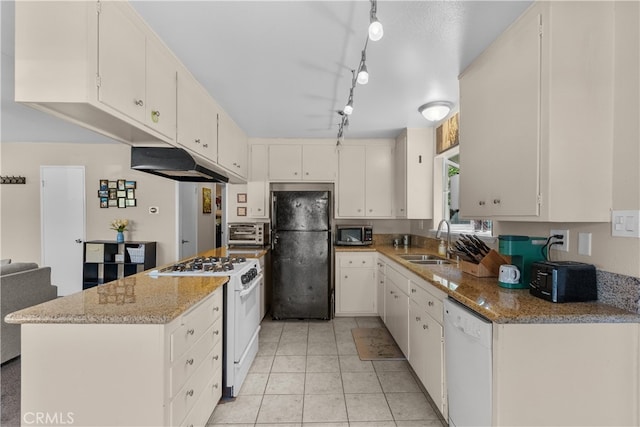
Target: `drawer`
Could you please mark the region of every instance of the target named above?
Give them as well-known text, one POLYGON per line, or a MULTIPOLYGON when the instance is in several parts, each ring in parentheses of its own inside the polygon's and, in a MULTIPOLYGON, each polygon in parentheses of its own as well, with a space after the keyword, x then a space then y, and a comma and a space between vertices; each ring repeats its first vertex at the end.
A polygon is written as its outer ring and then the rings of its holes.
POLYGON ((220 289, 182 317, 182 323, 171 335, 171 362, 175 361, 183 355, 186 350, 194 345, 209 327, 213 324, 216 319, 221 318, 222 310, 222 293, 220 289))
POLYGON ((423 309, 432 317, 442 325, 443 319, 443 305, 442 301, 416 284, 415 282, 411 281, 410 284, 410 298, 417 303, 419 307, 423 309))
POLYGON ((405 295, 409 295, 409 284, 410 282, 408 278, 407 278, 399 272, 389 265, 387 265, 385 279, 393 282, 405 295))
POLYGON ((355 254, 343 255, 339 255, 340 263, 340 267, 344 268, 357 267, 372 268, 374 265, 374 254, 355 254))
POLYGON ((171 425, 181 425, 189 412, 194 407, 196 402, 204 395, 210 393, 206 386, 214 377, 214 373, 221 368, 220 351, 216 349, 222 346, 220 342, 206 357, 205 361, 202 362, 195 372, 181 389, 177 392, 175 397, 171 400, 170 407, 170 411, 171 425))
POLYGON ((211 380, 206 386, 205 390, 193 407, 181 425, 184 427, 203 426, 206 424, 222 395, 222 378, 221 369, 218 369, 211 380))
POLYGON ((196 343, 194 346, 189 349, 175 362, 171 365, 170 372, 169 397, 172 397, 181 389, 187 380, 198 368, 208 354, 213 350, 215 345, 220 342, 222 334, 221 331, 222 323, 222 319, 218 319, 205 333, 196 343))

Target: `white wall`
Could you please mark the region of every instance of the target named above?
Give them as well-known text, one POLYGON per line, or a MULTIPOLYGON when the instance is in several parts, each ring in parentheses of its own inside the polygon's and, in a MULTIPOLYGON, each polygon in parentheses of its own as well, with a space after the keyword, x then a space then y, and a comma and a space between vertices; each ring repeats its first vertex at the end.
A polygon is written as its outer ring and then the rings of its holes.
POLYGON ((130 169, 130 148, 123 144, 34 143, 17 143, 1 142, 0 147, 0 174, 25 176, 27 184, 23 185, 0 185, 0 229, 1 233, 0 258, 11 258, 16 261, 29 261, 41 263, 40 192, 40 165, 84 165, 86 184, 86 240, 115 240, 115 232, 109 228, 110 222, 118 217, 131 220, 131 230, 125 233, 126 240, 158 241, 157 264, 161 265, 175 261, 176 197, 176 185, 174 181, 130 169), (100 209, 97 194, 100 179, 124 179, 137 181, 136 197, 138 207, 100 209), (148 206, 158 206, 161 212, 155 216, 148 213, 148 206))

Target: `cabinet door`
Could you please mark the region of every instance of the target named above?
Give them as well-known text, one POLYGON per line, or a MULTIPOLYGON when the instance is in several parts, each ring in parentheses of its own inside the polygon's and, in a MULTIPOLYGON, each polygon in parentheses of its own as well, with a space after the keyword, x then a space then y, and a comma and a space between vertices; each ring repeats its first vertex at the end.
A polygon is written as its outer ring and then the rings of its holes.
POLYGON ((409 310, 409 333, 410 355, 409 362, 420 380, 424 386, 426 372, 427 360, 427 344, 425 338, 426 331, 423 328, 424 320, 427 315, 421 308, 417 302, 411 299, 409 310))
POLYGON ((397 139, 394 152, 395 172, 395 177, 394 182, 395 186, 394 191, 394 216, 397 218, 405 218, 407 215, 407 164, 406 160, 407 152, 407 134, 405 130, 397 139))
POLYGON ((337 174, 338 157, 337 150, 333 143, 329 145, 305 145, 302 149, 302 163, 303 167, 302 176, 304 180, 319 181, 335 181, 337 174))
POLYGON ((98 72, 100 77, 99 94, 99 100, 120 112, 144 124, 145 117, 146 87, 145 83, 146 39, 143 32, 117 2, 101 2, 101 8, 99 16, 98 51, 98 72))
POLYGON ((146 124, 172 140, 175 141, 176 137, 176 91, 177 67, 174 59, 159 45, 148 39, 146 52, 147 56, 146 91, 147 98, 146 113, 146 124))
POLYGON ((393 165, 392 148, 387 146, 368 146, 366 149, 366 185, 365 197, 366 205, 366 216, 387 218, 392 216, 393 190, 393 165))
POLYGON ((377 293, 376 297, 377 309, 378 316, 385 322, 385 275, 381 273, 378 273, 377 278, 377 282, 376 289, 377 293))
POLYGON ((298 181, 302 180, 302 147, 299 145, 271 145, 269 148, 269 177, 271 181, 298 181))
POLYGON ((339 273, 337 301, 337 314, 366 314, 371 315, 376 313, 375 305, 374 272, 373 268, 341 268, 339 273))
POLYGON ((218 140, 218 152, 217 161, 222 166, 233 173, 243 177, 247 177, 247 139, 246 135, 232 119, 224 112, 219 115, 218 140))
POLYGON ((178 101, 177 128, 177 140, 179 144, 215 162, 217 153, 217 105, 191 76, 179 73, 177 97, 178 101))
POLYGON ((361 146, 342 146, 339 152, 339 175, 338 179, 337 212, 337 217, 363 217, 365 213, 365 147, 361 146))
POLYGON ((386 276, 385 313, 385 318, 387 327, 394 339, 405 356, 409 357, 409 332, 408 317, 409 306, 408 297, 386 276))
POLYGON ((267 174, 267 146, 263 145, 250 145, 250 156, 249 180, 247 183, 247 215, 254 218, 267 218, 268 214, 267 201, 269 184, 267 174))
POLYGON ((460 162, 461 167, 460 188, 461 214, 465 217, 509 216, 538 215, 539 176, 541 51, 540 14, 528 14, 523 17, 489 48, 460 78, 460 162))

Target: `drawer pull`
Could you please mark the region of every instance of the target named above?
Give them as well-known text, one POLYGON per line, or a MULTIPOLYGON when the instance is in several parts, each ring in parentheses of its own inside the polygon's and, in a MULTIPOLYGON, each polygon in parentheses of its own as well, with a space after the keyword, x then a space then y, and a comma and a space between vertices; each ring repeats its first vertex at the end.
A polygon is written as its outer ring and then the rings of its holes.
POLYGON ((194 335, 195 331, 193 328, 192 329, 188 329, 187 332, 188 335, 194 335))
POLYGON ((213 309, 213 311, 219 311, 220 309, 220 307, 216 306, 214 306, 213 309))
POLYGON ((192 358, 188 359, 187 359, 186 363, 189 365, 193 365, 194 361, 194 359, 192 358))
POLYGON ((144 105, 143 100, 134 100, 135 105, 139 106, 143 106, 144 105))
POLYGON ((435 306, 434 305, 433 301, 428 301, 428 306, 433 307, 431 306, 435 306))
POLYGON ((415 318, 417 322, 420 322, 421 320, 421 318, 417 316, 415 317, 417 318, 415 318))
POLYGON ((213 360, 218 360, 219 359, 219 355, 215 355, 214 357, 213 355, 213 360))
POLYGON ((215 335, 219 335, 220 330, 219 332, 219 330, 214 330, 213 333, 215 335))
POLYGON ((416 293, 418 291, 414 288, 412 288, 411 291, 412 293, 416 293))
POLYGON ((194 391, 195 390, 191 389, 187 391, 186 394, 187 396, 192 397, 194 395, 194 391))
POLYGON ((217 383, 216 382, 213 386, 214 389, 218 389, 219 388, 219 384, 217 383))

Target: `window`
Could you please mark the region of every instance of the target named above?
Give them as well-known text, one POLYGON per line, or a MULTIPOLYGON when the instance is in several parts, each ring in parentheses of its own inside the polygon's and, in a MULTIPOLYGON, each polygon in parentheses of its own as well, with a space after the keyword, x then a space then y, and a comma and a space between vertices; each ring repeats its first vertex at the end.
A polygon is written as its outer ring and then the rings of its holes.
POLYGON ((459 179, 460 175, 459 154, 459 148, 457 147, 448 151, 437 157, 437 161, 441 162, 442 178, 441 177, 442 189, 442 197, 441 204, 442 208, 441 217, 450 221, 452 232, 461 233, 471 233, 490 236, 492 232, 492 220, 468 219, 460 218, 459 211, 459 179))

